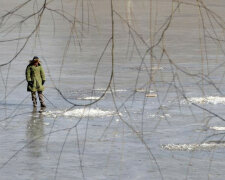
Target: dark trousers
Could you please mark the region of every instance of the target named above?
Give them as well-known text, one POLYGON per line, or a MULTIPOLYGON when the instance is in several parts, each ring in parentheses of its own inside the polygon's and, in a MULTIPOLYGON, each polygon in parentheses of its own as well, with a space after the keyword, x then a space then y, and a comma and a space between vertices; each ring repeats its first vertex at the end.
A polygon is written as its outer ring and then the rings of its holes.
MULTIPOLYGON (((32 99, 33 103, 33 105, 37 105, 37 103, 36 92, 31 92, 32 99)), ((42 91, 38 91, 38 95, 40 103, 43 104, 44 104, 44 97, 42 93, 42 91)))

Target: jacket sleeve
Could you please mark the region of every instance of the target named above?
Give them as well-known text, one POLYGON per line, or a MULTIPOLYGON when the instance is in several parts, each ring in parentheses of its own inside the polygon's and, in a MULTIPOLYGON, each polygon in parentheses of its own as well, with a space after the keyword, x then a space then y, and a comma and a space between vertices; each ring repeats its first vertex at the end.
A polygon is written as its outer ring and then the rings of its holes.
POLYGON ((42 66, 41 65, 40 72, 42 80, 46 80, 45 77, 45 73, 42 66))
POLYGON ((27 66, 26 71, 25 75, 26 73, 26 78, 27 82, 30 81, 31 81, 31 76, 30 75, 31 73, 30 66, 27 66))

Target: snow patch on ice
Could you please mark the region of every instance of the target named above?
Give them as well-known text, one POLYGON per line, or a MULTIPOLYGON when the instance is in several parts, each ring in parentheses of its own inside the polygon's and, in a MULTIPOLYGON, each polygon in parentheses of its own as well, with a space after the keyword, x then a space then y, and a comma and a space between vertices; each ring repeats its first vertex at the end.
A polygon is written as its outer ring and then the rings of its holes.
POLYGON ((215 126, 213 127, 208 128, 210 129, 220 131, 225 131, 225 127, 219 127, 215 126))
MULTIPOLYGON (((111 90, 114 92, 126 92, 128 90, 124 89, 118 89, 114 90, 111 90)), ((103 88, 96 88, 98 89, 94 89, 94 91, 105 91, 105 89, 103 88)), ((106 92, 110 93, 111 91, 109 90, 106 92)))
MULTIPOLYGON (((43 114, 47 116, 54 117, 62 116, 71 117, 95 117, 112 116, 118 114, 114 111, 104 111, 100 109, 96 108, 97 109, 86 109, 82 108, 84 109, 76 109, 68 111, 64 110, 65 111, 52 111, 44 112, 43 114)), ((123 115, 121 114, 119 112, 119 115, 123 115)))
MULTIPOLYGON (((190 103, 203 104, 215 104, 213 105, 220 104, 225 104, 225 97, 213 96, 209 96, 207 97, 196 97, 188 98, 188 101, 190 101, 190 103)), ((184 104, 188 102, 185 100, 182 101, 183 105, 184 104)))
POLYGON ((113 90, 113 92, 126 92, 128 90, 124 89, 120 89, 116 90, 113 90))
POLYGON ((151 93, 147 94, 146 93, 146 97, 157 97, 157 94, 151 93))
MULTIPOLYGON (((139 92, 143 92, 143 93, 147 92, 146 89, 137 89, 134 91, 139 92)), ((149 93, 154 93, 154 91, 152 90, 150 90, 149 93)))
POLYGON ((155 70, 163 70, 165 68, 157 66, 154 66, 150 69, 155 70))
POLYGON ((162 115, 158 114, 154 114, 149 116, 151 117, 149 118, 170 118, 172 116, 170 114, 166 114, 162 115))
POLYGON ((94 97, 89 97, 79 98, 77 99, 84 100, 97 100, 101 97, 96 97, 92 96, 94 97))
POLYGON ((175 151, 192 151, 207 150, 211 150, 217 148, 223 148, 225 147, 225 143, 223 142, 224 143, 212 142, 207 142, 209 143, 195 144, 174 144, 162 145, 162 148, 166 150, 175 151))

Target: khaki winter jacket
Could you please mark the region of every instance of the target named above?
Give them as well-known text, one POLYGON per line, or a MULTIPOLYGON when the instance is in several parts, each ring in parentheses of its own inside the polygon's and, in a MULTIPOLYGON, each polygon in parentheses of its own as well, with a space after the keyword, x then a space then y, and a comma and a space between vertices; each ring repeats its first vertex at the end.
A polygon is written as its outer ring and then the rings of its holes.
POLYGON ((43 69, 41 65, 39 64, 37 67, 31 64, 29 64, 26 69, 26 78, 27 82, 31 81, 32 83, 32 85, 27 84, 27 91, 31 91, 34 92, 38 91, 42 91, 44 90, 44 86, 42 84, 43 81, 45 81, 45 74, 43 69))

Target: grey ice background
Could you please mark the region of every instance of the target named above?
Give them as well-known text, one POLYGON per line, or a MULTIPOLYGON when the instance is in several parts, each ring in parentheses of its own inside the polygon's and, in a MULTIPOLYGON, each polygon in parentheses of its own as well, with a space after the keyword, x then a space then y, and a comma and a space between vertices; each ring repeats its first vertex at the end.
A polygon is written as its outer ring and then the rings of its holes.
MULTIPOLYGON (((76 23, 75 46, 72 39, 64 61, 61 76, 60 70, 65 49, 69 38, 71 25, 64 19, 58 15, 46 10, 43 16, 37 38, 32 36, 25 48, 10 65, 1 67, 0 96, 0 121, 1 125, 0 146, 0 166, 13 156, 6 166, 0 169, 0 179, 9 180, 13 179, 22 180, 49 180, 55 178, 57 164, 59 164, 56 179, 88 179, 92 180, 141 179, 172 179, 223 179, 225 165, 223 148, 206 151, 167 151, 160 147, 165 144, 178 144, 201 143, 206 137, 218 133, 207 128, 211 126, 224 126, 224 122, 208 113, 190 105, 178 103, 184 98, 172 87, 168 89, 176 72, 183 86, 176 81, 176 85, 181 88, 187 97, 224 96, 224 69, 223 40, 220 47, 211 38, 206 38, 207 50, 207 58, 205 52, 203 35, 200 12, 197 6, 182 5, 174 15, 174 18, 165 34, 164 45, 171 59, 180 67, 191 73, 206 74, 212 81, 219 89, 221 94, 210 84, 200 78, 185 74, 171 66, 165 56, 159 63, 160 48, 155 48, 154 53, 157 58, 150 64, 150 55, 146 56, 145 63, 149 69, 154 68, 154 81, 150 87, 144 86, 149 80, 149 75, 142 67, 136 88, 135 84, 141 60, 133 45, 132 40, 129 41, 129 32, 126 24, 115 15, 115 67, 113 88, 126 91, 118 91, 114 94, 118 108, 125 101, 125 105, 118 111, 122 114, 122 120, 116 115, 112 117, 98 117, 82 118, 77 128, 72 128, 67 137, 68 129, 53 133, 49 136, 49 132, 73 127, 80 119, 73 117, 62 117, 52 118, 33 111, 29 93, 26 92, 26 82, 15 88, 16 85, 24 79, 24 71, 29 60, 35 55, 39 56, 46 71, 47 78, 45 95, 56 107, 47 101, 47 111, 65 110, 71 106, 64 101, 54 88, 59 88, 70 101, 77 103, 88 103, 77 98, 92 96, 94 74, 98 60, 107 42, 111 36, 110 1, 96 0, 94 1, 83 1, 84 24, 76 23), (145 98, 145 92, 139 92, 135 93, 135 89, 143 87, 148 93, 150 89, 158 94, 156 98, 145 98), (143 134, 144 140, 150 149, 161 170, 161 176, 153 158, 139 138, 143 134), (132 126, 137 133, 134 133, 126 123, 132 126), (88 12, 91 26, 87 26, 88 18, 88 12), (171 115, 165 119, 165 114, 171 115), (65 147, 63 145, 67 136, 65 147)), ((144 0, 136 1, 132 0, 120 1, 114 1, 114 9, 121 14, 143 39, 150 44, 150 27, 153 34, 163 25, 178 3, 169 1, 152 1, 152 10, 150 14, 150 0, 144 0), (150 26, 150 16, 153 22, 150 26)), ((34 27, 35 21, 33 17, 21 27, 7 33, 7 27, 20 20, 21 16, 13 15, 1 29, 1 40, 27 36, 34 27)), ((101 61, 96 78, 95 88, 105 89, 110 78, 111 64, 111 45, 109 45, 101 61)), ((22 46, 25 41, 0 42, 0 64, 8 62, 22 46)), ((107 111, 116 111, 110 91, 103 99, 89 108, 97 108, 107 111)), ((204 2, 207 6, 223 18, 225 5, 224 0, 214 2, 208 1, 204 2)), ((12 0, 0 0, 0 11, 2 15, 22 2, 12 0)), ((69 17, 74 14, 76 1, 64 0, 63 7, 65 14, 69 17)), ((33 1, 17 13, 25 17, 35 11, 36 7, 33 1)), ((224 104, 212 105, 201 105, 224 117, 224 104)), ((143 56, 147 48, 133 32, 138 48, 143 56)), ((213 31, 207 18, 207 14, 203 12, 205 29, 213 35, 213 31)), ((77 1, 76 17, 80 22, 82 18, 81 1, 77 1)), ((61 1, 54 1, 47 6, 53 9, 62 9, 61 1)), ((214 23, 215 30, 220 38, 224 40, 224 30, 214 23)), ((214 136, 210 140, 223 141, 223 134, 214 136)), ((100 96, 103 91, 94 91, 94 96, 100 96)), ((162 31, 154 35, 156 43, 162 31)), ((39 9, 43 2, 38 1, 39 9)), ((192 3, 196 1, 187 1, 192 3)))

